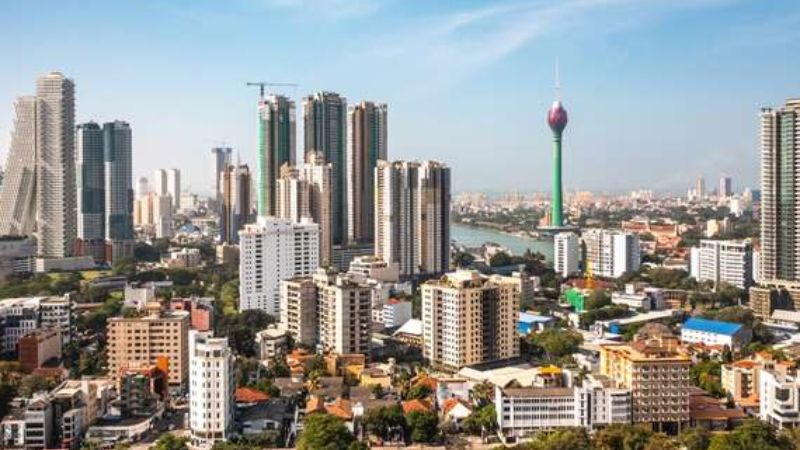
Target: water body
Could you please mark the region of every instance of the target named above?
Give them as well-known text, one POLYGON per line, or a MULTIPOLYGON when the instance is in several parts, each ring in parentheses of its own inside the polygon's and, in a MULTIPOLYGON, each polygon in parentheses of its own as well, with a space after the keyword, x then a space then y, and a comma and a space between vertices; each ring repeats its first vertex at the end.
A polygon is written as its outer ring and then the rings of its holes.
POLYGON ((528 248, 533 252, 538 252, 544 255, 547 261, 552 263, 553 259, 553 243, 552 239, 543 238, 542 240, 516 236, 489 229, 469 227, 457 224, 451 224, 451 239, 457 243, 469 247, 478 247, 488 242, 492 242, 500 245, 506 248, 515 255, 523 255, 528 248))

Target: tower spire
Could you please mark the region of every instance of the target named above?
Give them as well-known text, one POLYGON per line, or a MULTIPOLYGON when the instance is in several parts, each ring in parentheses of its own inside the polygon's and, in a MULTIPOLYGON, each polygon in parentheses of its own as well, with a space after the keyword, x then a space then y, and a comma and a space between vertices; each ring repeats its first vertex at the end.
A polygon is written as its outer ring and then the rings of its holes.
POLYGON ((555 78, 554 76, 555 84, 554 88, 555 90, 555 100, 561 102, 561 89, 560 78, 559 63, 559 59, 560 58, 556 57, 555 64, 555 78))

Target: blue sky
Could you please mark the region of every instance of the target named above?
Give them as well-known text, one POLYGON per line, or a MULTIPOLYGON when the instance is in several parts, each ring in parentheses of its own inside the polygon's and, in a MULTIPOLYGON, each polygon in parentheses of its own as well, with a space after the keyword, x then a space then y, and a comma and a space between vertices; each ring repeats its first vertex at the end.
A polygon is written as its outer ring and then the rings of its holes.
POLYGON ((734 177, 734 189, 758 183, 757 116, 760 106, 781 104, 787 97, 800 96, 800 3, 795 0, 522 0, 518 1, 336 0, 157 0, 119 1, 5 0, 0 3, 0 52, 5 63, 0 71, 0 155, 4 166, 16 96, 33 92, 36 75, 58 69, 77 81, 77 120, 128 120, 134 129, 134 173, 147 175, 158 167, 179 167, 192 190, 206 191, 210 183, 210 148, 224 141, 240 152, 243 161, 254 162, 256 90, 244 86, 251 80, 293 81, 301 87, 284 92, 299 97, 317 90, 339 91, 351 102, 367 99, 389 103, 389 153, 391 159, 437 159, 452 165, 455 190, 544 190, 549 186, 551 142, 544 116, 553 98, 554 60, 560 59, 563 100, 571 118, 565 134, 564 175, 565 188, 616 191, 641 188, 682 192, 701 173, 712 186, 722 171, 734 177))

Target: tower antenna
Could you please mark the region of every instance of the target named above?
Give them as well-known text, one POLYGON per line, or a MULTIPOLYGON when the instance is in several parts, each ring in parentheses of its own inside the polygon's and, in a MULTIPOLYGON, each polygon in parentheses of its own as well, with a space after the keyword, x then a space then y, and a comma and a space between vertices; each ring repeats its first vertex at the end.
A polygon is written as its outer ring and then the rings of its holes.
POLYGON ((555 64, 555 92, 556 100, 560 102, 561 100, 561 89, 560 78, 559 63, 559 59, 560 58, 556 57, 555 64))

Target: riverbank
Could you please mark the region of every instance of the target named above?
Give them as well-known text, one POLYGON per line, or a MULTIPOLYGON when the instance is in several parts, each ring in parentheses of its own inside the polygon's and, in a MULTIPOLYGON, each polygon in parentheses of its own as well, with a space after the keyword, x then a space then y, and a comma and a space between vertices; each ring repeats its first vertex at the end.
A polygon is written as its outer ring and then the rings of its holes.
POLYGON ((479 247, 488 242, 492 242, 502 246, 509 250, 513 255, 522 255, 528 250, 543 254, 548 262, 553 262, 553 243, 551 239, 526 237, 503 231, 487 228, 471 226, 463 224, 451 224, 451 239, 460 245, 468 247, 479 247))

